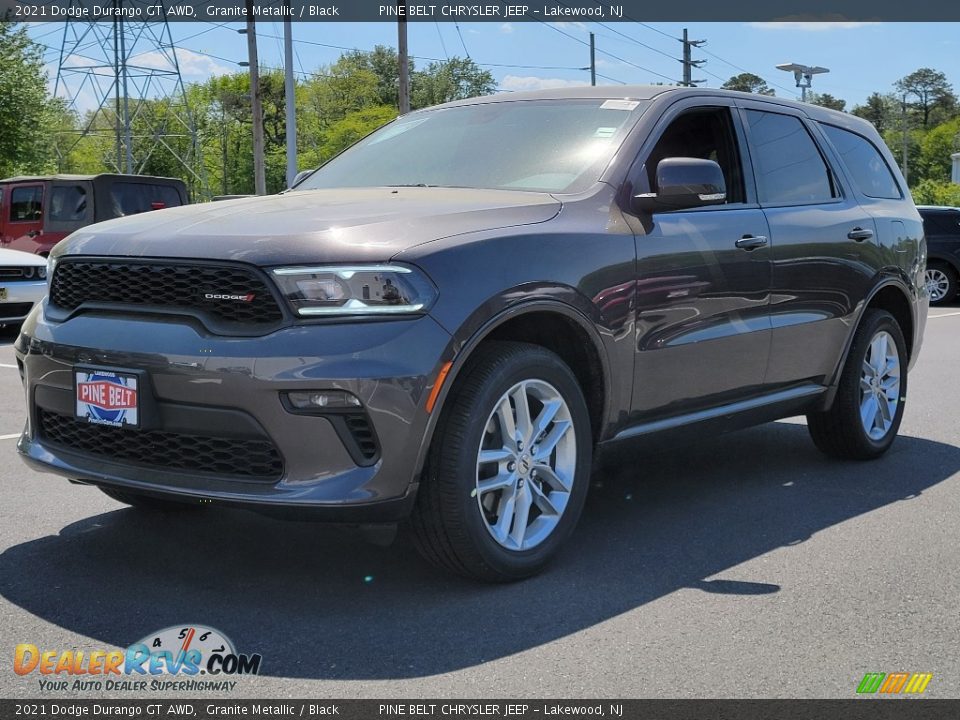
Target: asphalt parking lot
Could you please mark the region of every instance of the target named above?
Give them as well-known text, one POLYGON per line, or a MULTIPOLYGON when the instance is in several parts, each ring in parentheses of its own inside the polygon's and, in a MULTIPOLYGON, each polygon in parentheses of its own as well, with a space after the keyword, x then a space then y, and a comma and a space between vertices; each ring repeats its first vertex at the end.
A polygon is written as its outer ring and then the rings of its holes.
POLYGON ((902 435, 885 458, 871 463, 837 463, 817 453, 798 418, 659 453, 617 453, 596 475, 583 520, 568 549, 544 576, 511 586, 483 586, 445 576, 423 563, 405 540, 371 542, 355 530, 270 520, 246 513, 213 509, 180 516, 143 516, 94 490, 30 471, 16 458, 15 441, 23 423, 22 393, 8 334, 0 340, 0 468, 0 697, 40 697, 36 674, 20 678, 10 668, 17 642, 63 650, 125 647, 155 630, 182 623, 206 624, 224 631, 242 651, 263 654, 262 675, 240 679, 231 697, 516 697, 852 697, 865 672, 932 672, 929 697, 960 697, 960 605, 960 422, 960 307, 931 310, 923 351, 911 378, 902 435))

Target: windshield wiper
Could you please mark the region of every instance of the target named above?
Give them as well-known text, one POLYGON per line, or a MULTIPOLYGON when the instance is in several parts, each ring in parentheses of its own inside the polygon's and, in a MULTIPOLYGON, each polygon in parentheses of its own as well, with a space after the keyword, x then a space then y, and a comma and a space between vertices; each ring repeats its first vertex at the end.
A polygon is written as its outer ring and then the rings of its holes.
POLYGON ((392 184, 384 186, 386 187, 398 187, 396 188, 405 187, 421 187, 425 188, 434 187, 441 187, 438 185, 432 185, 424 183, 411 183, 407 184, 392 184))

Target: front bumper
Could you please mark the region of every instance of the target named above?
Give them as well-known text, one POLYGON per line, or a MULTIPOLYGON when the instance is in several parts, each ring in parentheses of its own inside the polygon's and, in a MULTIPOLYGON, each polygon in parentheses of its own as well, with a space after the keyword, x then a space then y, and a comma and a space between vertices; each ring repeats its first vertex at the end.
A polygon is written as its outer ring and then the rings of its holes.
POLYGON ((6 298, 0 301, 0 324, 20 322, 25 319, 33 307, 43 299, 47 290, 47 284, 45 280, 35 281, 6 281, 0 280, 0 287, 6 290, 6 298))
MULTIPOLYGON (((40 308, 27 319, 15 349, 23 370, 29 422, 17 449, 33 468, 88 483, 187 501, 232 505, 271 514, 307 514, 335 521, 379 522, 397 520, 409 511, 416 488, 417 465, 430 417, 423 406, 451 337, 428 316, 406 320, 296 325, 259 337, 215 337, 191 322, 129 315, 79 315, 61 324, 46 320, 40 308), (48 431, 50 412, 68 423, 73 401, 73 368, 80 365, 138 372, 146 379, 141 394, 151 410, 145 416, 148 427, 189 441, 175 463, 141 462, 105 447, 91 452, 48 431), (344 389, 360 399, 379 446, 370 463, 359 462, 331 417, 290 413, 280 400, 282 391, 344 389), (224 472, 217 458, 250 442, 272 443, 282 464, 275 477, 245 477, 224 472), (196 466, 189 466, 196 436, 216 436, 220 446, 196 456, 196 466)), ((116 433, 139 433, 135 430, 115 430, 110 443, 116 443, 116 433)))

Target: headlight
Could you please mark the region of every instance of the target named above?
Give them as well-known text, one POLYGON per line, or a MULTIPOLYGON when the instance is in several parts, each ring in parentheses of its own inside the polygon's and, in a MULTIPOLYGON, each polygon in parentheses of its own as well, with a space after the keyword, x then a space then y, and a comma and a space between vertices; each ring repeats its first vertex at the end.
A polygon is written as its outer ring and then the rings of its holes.
POLYGON ((47 256, 47 263, 45 271, 45 277, 47 278, 48 282, 52 279, 57 261, 57 259, 52 256, 47 256))
POLYGON ((36 274, 37 278, 42 280, 47 278, 47 271, 45 266, 41 266, 36 268, 36 274))
POLYGON ((296 313, 304 316, 411 314, 425 311, 436 297, 437 291, 424 274, 412 268, 398 265, 360 265, 356 266, 294 267, 273 269, 272 273, 280 289, 296 313))

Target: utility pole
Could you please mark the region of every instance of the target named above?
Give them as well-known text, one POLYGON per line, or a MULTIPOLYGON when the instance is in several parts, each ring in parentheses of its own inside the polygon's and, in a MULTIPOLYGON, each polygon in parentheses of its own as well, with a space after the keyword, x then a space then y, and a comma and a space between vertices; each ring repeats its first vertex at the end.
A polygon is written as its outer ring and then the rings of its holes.
POLYGON ((590 50, 590 66, 591 86, 596 86, 596 72, 595 49, 595 36, 593 32, 589 32, 590 50))
POLYGON ((902 172, 905 182, 908 182, 908 160, 909 138, 908 126, 907 103, 907 95, 905 92, 902 97, 902 172))
POLYGON ((683 45, 683 60, 681 61, 683 65, 683 86, 690 87, 695 87, 697 83, 705 81, 701 80, 694 81, 692 78, 692 72, 694 68, 699 68, 705 61, 692 59, 692 49, 706 44, 706 40, 689 40, 688 35, 688 29, 684 28, 682 41, 683 45))
MULTIPOLYGON (((297 139, 295 105, 295 86, 293 70, 293 56, 292 23, 289 15, 284 19, 285 83, 286 124, 286 157, 287 161, 286 186, 291 187, 298 170, 297 155, 297 139)), ((290 9, 290 0, 286 0, 285 5, 288 10, 290 9)))
POLYGON ((247 18, 246 27, 251 93, 251 103, 255 191, 257 195, 266 195, 263 121, 256 35, 253 6, 255 0, 246 0, 247 18))
POLYGON ((407 35, 406 0, 397 0, 398 16, 398 41, 399 83, 399 110, 400 114, 410 113, 409 65, 407 35))

